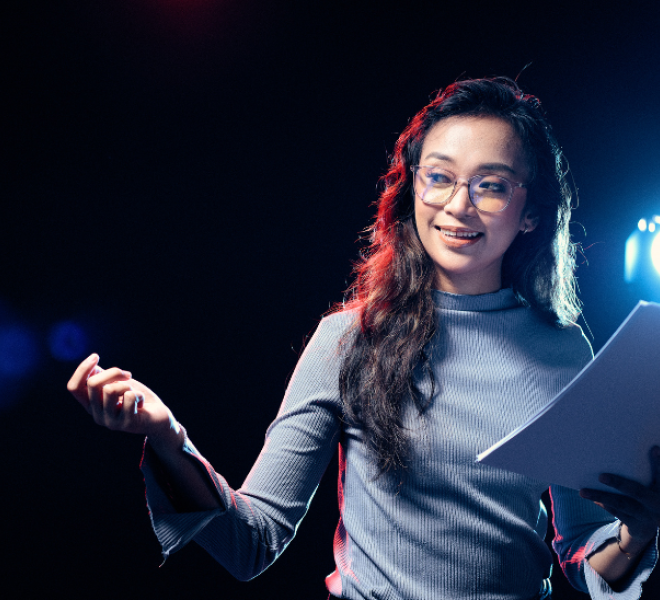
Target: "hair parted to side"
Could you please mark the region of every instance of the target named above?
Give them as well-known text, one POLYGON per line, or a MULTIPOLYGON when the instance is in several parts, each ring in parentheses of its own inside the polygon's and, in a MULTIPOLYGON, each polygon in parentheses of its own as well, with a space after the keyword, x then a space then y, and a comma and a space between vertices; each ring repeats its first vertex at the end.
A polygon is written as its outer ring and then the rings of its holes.
POLYGON ((363 258, 355 267, 355 279, 346 302, 339 309, 357 311, 359 317, 356 326, 345 338, 347 349, 340 373, 340 387, 346 419, 362 428, 380 473, 406 468, 410 439, 402 423, 403 402, 413 401, 421 416, 430 401, 435 387, 427 349, 436 331, 436 314, 432 297, 435 269, 418 236, 414 216, 413 176, 409 167, 418 164, 426 135, 440 120, 455 116, 479 116, 500 118, 510 124, 520 137, 532 175, 527 190, 527 207, 539 222, 532 234, 518 235, 503 257, 502 286, 512 288, 518 299, 557 327, 562 327, 576 320, 580 312, 574 275, 575 251, 568 230, 571 207, 571 192, 563 155, 537 98, 523 93, 515 82, 507 78, 460 80, 442 91, 412 119, 397 141, 388 170, 382 179, 376 219, 370 229, 370 242, 363 258), (416 366, 431 378, 431 397, 424 397, 413 381, 413 370, 416 366))

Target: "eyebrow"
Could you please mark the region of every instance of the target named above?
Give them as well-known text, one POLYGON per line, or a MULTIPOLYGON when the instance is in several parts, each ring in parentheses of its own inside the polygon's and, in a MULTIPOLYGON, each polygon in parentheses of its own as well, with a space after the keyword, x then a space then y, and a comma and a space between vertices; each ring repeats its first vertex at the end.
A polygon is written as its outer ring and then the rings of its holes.
MULTIPOLYGON (((486 171, 496 171, 505 172, 511 175, 518 175, 518 173, 510 166, 504 163, 499 163, 496 162, 492 163, 486 163, 480 164, 477 168, 477 172, 486 171)), ((432 158, 447 162, 454 163, 454 160, 449 156, 436 152, 431 152, 423 158, 425 160, 432 158)))

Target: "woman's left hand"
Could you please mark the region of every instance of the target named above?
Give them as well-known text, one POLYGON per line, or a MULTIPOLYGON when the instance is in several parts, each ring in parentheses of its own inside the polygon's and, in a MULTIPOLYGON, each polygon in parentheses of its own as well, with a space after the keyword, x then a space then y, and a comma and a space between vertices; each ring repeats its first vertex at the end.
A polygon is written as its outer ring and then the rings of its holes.
MULTIPOLYGON (((593 501, 619 519, 623 523, 622 534, 622 542, 624 539, 624 532, 629 539, 625 541, 643 547, 655 538, 657 530, 660 525, 660 447, 654 446, 650 452, 653 474, 652 483, 647 487, 636 482, 614 474, 604 473, 599 476, 600 482, 619 491, 620 493, 609 492, 591 489, 583 489, 579 492, 582 497, 593 501)), ((630 544, 621 544, 628 548, 630 544)))

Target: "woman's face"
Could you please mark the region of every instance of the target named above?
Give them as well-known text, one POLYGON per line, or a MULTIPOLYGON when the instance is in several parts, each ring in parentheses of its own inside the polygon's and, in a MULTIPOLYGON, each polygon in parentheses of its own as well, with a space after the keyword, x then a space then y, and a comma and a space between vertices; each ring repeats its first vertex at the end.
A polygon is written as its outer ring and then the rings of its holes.
MULTIPOLYGON (((420 197, 423 190, 415 188, 415 220, 420 239, 426 251, 435 264, 437 289, 454 293, 474 295, 495 292, 501 288, 501 271, 503 256, 517 235, 524 230, 532 231, 538 222, 525 209, 527 191, 523 188, 514 188, 513 195, 507 208, 501 212, 489 213, 479 211, 470 203, 467 184, 458 183, 453 197, 443 206, 425 204, 420 197)), ((512 127, 505 121, 492 117, 464 117, 454 116, 440 121, 429 132, 424 141, 419 165, 436 166, 451 173, 457 179, 467 179, 474 175, 494 174, 505 178, 514 183, 529 183, 529 170, 521 142, 512 127)))

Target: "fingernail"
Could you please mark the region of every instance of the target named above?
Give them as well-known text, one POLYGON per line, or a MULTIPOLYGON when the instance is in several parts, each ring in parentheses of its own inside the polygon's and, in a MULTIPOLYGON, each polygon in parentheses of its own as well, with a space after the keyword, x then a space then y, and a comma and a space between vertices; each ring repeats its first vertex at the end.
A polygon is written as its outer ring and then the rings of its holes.
POLYGON ((133 376, 132 375, 130 371, 127 371, 123 370, 122 372, 125 377, 129 379, 133 376))
POLYGON ((589 499, 592 497, 592 493, 587 490, 581 490, 580 489, 579 494, 582 498, 589 499))
POLYGON ((90 372, 87 378, 88 380, 93 376, 102 372, 102 370, 97 364, 90 372))

